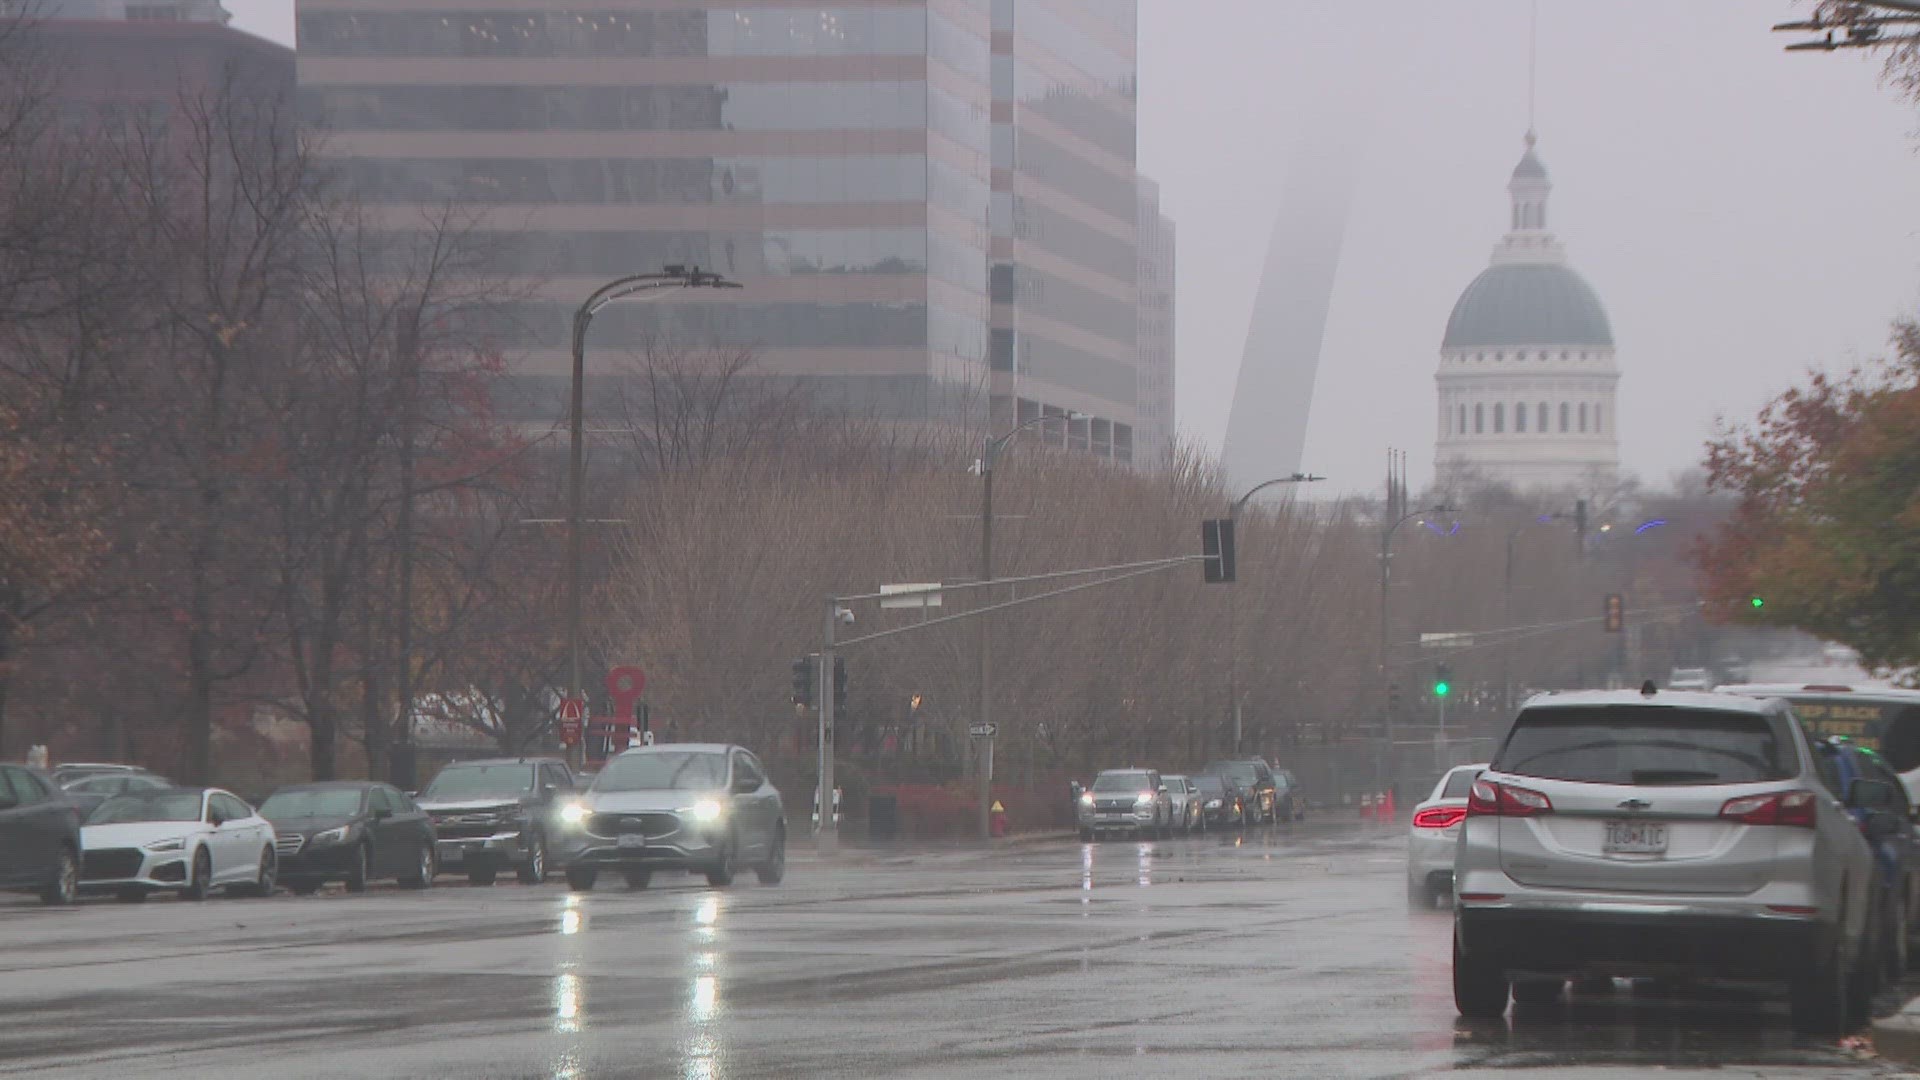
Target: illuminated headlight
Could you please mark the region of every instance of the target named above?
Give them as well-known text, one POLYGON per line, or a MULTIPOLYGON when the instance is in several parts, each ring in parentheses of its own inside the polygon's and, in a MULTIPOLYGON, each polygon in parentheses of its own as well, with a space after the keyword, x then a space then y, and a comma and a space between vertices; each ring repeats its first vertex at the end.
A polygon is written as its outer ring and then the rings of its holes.
POLYGON ((155 852, 172 852, 184 850, 185 838, 173 838, 165 840, 155 841, 144 845, 145 850, 155 852))
POLYGON ((587 809, 581 804, 576 802, 565 805, 560 812, 560 817, 565 824, 577 826, 581 824, 588 815, 587 809))
POLYGON ((1083 805, 1092 806, 1095 800, 1091 791, 1083 793, 1080 797, 1080 801, 1083 805))
POLYGON ((338 828, 328 830, 315 834, 309 842, 315 846, 341 843, 345 842, 350 829, 347 825, 338 828))
POLYGON ((723 813, 723 808, 720 802, 710 799, 703 799, 693 805, 687 812, 694 821, 701 824, 711 824, 718 821, 723 813))
POLYGON ((1136 804, 1142 806, 1150 804, 1154 801, 1154 793, 1150 792, 1144 792, 1137 796, 1136 804))

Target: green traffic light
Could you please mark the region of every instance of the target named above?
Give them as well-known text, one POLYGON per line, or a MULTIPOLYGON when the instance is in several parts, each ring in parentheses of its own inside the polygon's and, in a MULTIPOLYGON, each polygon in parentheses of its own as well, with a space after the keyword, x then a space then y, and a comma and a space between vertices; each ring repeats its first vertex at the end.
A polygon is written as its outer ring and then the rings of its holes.
POLYGON ((1450 684, 1443 681, 1434 683, 1433 692, 1436 697, 1444 697, 1448 695, 1450 691, 1450 684))
POLYGON ((1763 608, 1765 604, 1764 598, 1759 596, 1754 596, 1750 598, 1750 606, 1756 610, 1763 608))

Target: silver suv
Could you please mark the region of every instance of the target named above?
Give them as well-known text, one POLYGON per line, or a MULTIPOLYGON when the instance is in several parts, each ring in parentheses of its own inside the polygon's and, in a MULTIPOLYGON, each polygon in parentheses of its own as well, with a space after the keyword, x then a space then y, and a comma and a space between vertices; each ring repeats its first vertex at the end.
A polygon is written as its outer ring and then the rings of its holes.
POLYGON ((1169 834, 1173 818, 1169 790, 1158 771, 1146 769, 1103 770, 1096 778, 1091 788, 1082 793, 1077 809, 1077 819, 1082 840, 1094 840, 1101 832, 1118 831, 1157 836, 1169 834))
POLYGON ((1455 864, 1454 993, 1465 1017, 1497 1018, 1509 1003, 1544 1004, 1557 999, 1567 978, 1590 976, 1696 976, 1786 982, 1795 1028, 1807 1034, 1832 1038, 1865 1015, 1875 967, 1867 948, 1874 861, 1860 828, 1821 782, 1803 732, 1785 702, 1700 693, 1644 690, 1540 695, 1526 702, 1492 763, 1472 786, 1455 864))

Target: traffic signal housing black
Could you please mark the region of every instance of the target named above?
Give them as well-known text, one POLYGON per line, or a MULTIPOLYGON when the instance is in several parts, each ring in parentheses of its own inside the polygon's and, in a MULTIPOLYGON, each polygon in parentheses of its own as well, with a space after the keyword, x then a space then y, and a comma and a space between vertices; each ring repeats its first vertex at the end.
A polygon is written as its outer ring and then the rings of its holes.
POLYGON ((1451 693, 1452 674, 1450 664, 1440 661, 1436 666, 1432 692, 1436 698, 1445 698, 1451 693))
POLYGON ((811 655, 795 659, 792 664, 792 700, 794 704, 803 708, 811 708, 815 705, 814 691, 816 659, 811 655))
POLYGON ((834 659, 833 682, 833 702, 836 716, 844 714, 846 706, 847 674, 844 657, 836 655, 834 659))
POLYGON ((1403 699, 1401 684, 1396 682, 1389 685, 1389 710, 1397 714, 1401 710, 1403 699))
POLYGON ((1203 520, 1202 536, 1204 583, 1232 583, 1235 579, 1234 521, 1229 518, 1203 520))
POLYGON ((1624 621, 1624 602, 1622 594, 1616 593, 1610 593, 1605 597, 1604 620, 1604 630, 1609 633, 1617 633, 1623 631, 1624 621))

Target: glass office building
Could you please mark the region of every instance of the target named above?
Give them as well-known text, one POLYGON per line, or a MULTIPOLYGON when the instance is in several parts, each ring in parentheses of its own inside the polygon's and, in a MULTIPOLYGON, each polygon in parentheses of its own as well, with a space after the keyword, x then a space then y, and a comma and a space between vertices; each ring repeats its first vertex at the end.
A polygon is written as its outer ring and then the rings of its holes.
MULTIPOLYGON (((566 400, 568 317, 580 299, 613 276, 679 263, 711 268, 745 285, 741 291, 694 291, 607 309, 593 323, 596 350, 632 349, 650 340, 754 349, 757 373, 794 381, 814 407, 874 418, 980 424, 1027 409, 1076 409, 1099 419, 1077 424, 1080 442, 1114 447, 1116 424, 1131 429, 1138 390, 1131 365, 1133 234, 1133 4, 1098 0, 847 0, 826 6, 755 0, 297 0, 299 67, 305 117, 329 130, 322 150, 361 196, 401 227, 422 206, 458 201, 485 211, 483 238, 532 292, 501 312, 497 332, 517 367, 508 409, 528 420, 560 416, 566 400), (1003 34, 995 20, 1028 28, 1003 34)), ((606 375, 590 380, 589 397, 604 407, 615 397, 606 375)))

